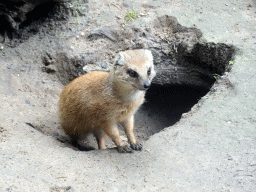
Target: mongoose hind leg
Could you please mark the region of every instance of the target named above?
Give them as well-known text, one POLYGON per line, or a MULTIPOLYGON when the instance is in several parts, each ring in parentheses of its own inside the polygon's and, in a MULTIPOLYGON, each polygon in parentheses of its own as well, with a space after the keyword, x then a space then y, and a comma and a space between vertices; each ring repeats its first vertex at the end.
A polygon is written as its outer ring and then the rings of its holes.
POLYGON ((132 149, 137 150, 142 150, 142 144, 138 144, 135 138, 133 130, 134 126, 134 116, 132 115, 120 124, 124 127, 126 135, 127 135, 128 139, 129 142, 132 149))
POLYGON ((120 135, 119 133, 117 124, 113 123, 115 124, 103 126, 102 128, 105 132, 113 141, 117 146, 118 151, 121 153, 131 153, 133 152, 131 148, 127 145, 126 146, 122 140, 121 141, 120 135))
POLYGON ((105 133, 102 129, 96 129, 94 132, 94 137, 95 135, 98 144, 98 148, 101 149, 106 149, 105 141, 104 137, 105 133))
POLYGON ((95 150, 95 148, 91 146, 88 145, 86 146, 79 144, 78 139, 79 141, 79 137, 76 135, 69 135, 71 140, 72 145, 77 148, 81 151, 86 151, 95 150))

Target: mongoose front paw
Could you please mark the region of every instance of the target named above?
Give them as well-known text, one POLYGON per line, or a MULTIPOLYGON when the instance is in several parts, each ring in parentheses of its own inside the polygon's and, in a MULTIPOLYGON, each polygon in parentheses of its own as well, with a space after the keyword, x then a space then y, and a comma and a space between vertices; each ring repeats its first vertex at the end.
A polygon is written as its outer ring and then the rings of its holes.
POLYGON ((134 151, 127 145, 123 146, 119 146, 118 148, 118 152, 123 153, 131 153, 134 151))
POLYGON ((143 147, 142 148, 142 144, 130 144, 131 148, 135 150, 141 151, 143 147))

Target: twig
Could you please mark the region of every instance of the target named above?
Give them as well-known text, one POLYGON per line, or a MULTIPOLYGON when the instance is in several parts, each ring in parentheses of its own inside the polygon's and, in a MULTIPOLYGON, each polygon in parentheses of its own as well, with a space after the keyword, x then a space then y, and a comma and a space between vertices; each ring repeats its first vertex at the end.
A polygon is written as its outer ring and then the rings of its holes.
POLYGON ((120 11, 121 9, 121 8, 115 4, 113 2, 112 5, 113 5, 119 9, 120 11))
POLYGON ((43 172, 53 167, 51 166, 42 171, 43 172))
POLYGON ((61 177, 56 177, 56 179, 64 179, 68 177, 65 176, 59 176, 61 177))
POLYGON ((15 50, 16 54, 19 56, 22 61, 23 61, 23 60, 19 52, 15 50))
POLYGON ((25 122, 25 123, 35 129, 35 125, 34 127, 31 123, 25 122))

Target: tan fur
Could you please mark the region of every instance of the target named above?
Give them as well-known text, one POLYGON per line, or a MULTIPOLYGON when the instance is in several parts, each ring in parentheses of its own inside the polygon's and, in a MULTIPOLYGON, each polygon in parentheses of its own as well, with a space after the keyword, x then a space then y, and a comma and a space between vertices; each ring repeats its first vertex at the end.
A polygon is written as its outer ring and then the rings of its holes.
POLYGON ((118 148, 119 152, 131 152, 130 147, 125 145, 121 139, 118 130, 118 124, 120 123, 124 128, 132 148, 136 150, 141 150, 141 145, 137 143, 133 132, 134 116, 140 105, 144 102, 145 90, 143 86, 145 82, 151 82, 155 74, 152 55, 150 51, 141 49, 143 50, 130 50, 119 53, 110 72, 90 72, 75 79, 64 88, 61 94, 59 102, 59 111, 62 128, 63 128, 67 135, 69 135, 73 144, 75 144, 79 140, 85 139, 86 135, 90 133, 93 133, 97 139, 99 148, 104 149, 106 148, 104 138, 105 132, 114 141, 118 148), (130 77, 127 73, 127 69, 133 69, 139 74, 139 78, 130 77), (151 67, 151 73, 149 76, 147 73, 149 67, 151 67))

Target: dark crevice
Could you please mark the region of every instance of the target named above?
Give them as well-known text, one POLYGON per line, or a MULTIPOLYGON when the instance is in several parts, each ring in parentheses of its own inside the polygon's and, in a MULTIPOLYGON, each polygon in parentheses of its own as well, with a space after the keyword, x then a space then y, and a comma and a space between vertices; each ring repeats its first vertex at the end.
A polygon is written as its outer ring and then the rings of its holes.
POLYGON ((24 5, 24 2, 20 1, 14 2, 16 1, 11 1, 13 2, 9 1, 6 0, 4 1, 0 4, 1 5, 3 10, 7 8, 9 10, 17 10, 17 7, 20 7, 24 5))
POLYGON ((41 5, 34 8, 34 10, 33 10, 26 15, 27 18, 26 19, 20 26, 20 29, 23 29, 29 26, 33 22, 37 22, 35 21, 41 20, 41 22, 45 21, 45 19, 49 17, 49 13, 58 5, 56 2, 47 2, 49 3, 41 4, 41 5))
MULTIPOLYGON (((7 21, 7 16, 3 15, 0 15, 0 35, 4 36, 5 35, 5 31, 9 37, 10 36, 11 36, 12 27, 11 26, 7 21)), ((0 43, 4 43, 2 42, 0 42, 0 43)))
MULTIPOLYGON (((50 2, 43 3, 38 5, 29 12, 24 15, 26 16, 20 16, 19 14, 12 18, 10 18, 14 21, 9 20, 7 15, 0 15, 0 35, 4 36, 4 41, 6 41, 6 34, 9 39, 14 40, 11 46, 16 46, 17 42, 21 43, 25 40, 41 31, 45 36, 45 33, 52 35, 55 34, 56 29, 61 26, 68 16, 68 9, 64 5, 57 2, 50 1, 50 2)), ((14 9, 18 6, 22 6, 22 4, 9 8, 9 10, 14 9)), ((15 11, 19 11, 18 9, 15 11)))

